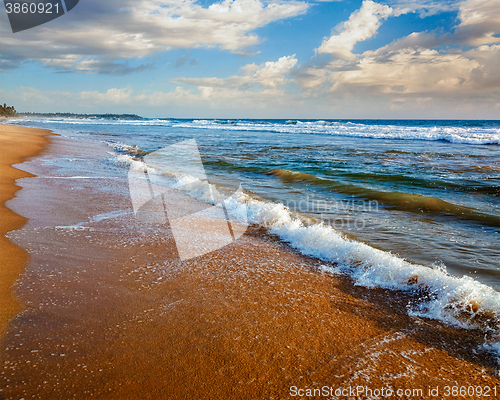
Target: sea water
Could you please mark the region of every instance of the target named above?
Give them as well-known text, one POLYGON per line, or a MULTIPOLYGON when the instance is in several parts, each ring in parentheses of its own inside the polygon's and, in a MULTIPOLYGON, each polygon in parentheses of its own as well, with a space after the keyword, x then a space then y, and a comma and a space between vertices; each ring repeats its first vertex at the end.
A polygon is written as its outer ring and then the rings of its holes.
MULTIPOLYGON (((82 154, 87 160, 87 178, 125 180, 129 169, 136 163, 143 163, 143 157, 167 146, 189 139, 196 139, 207 176, 211 182, 239 182, 244 192, 226 199, 226 206, 231 215, 262 226, 302 252, 323 259, 325 272, 351 276, 359 285, 426 292, 425 300, 410 307, 409 314, 431 317, 461 327, 475 327, 487 317, 489 329, 498 329, 500 311, 500 121, 256 120, 150 119, 25 117, 9 122, 23 125, 50 129, 64 137, 103 144, 109 151, 107 164, 92 168, 93 154, 82 154)), ((65 176, 82 177, 81 167, 74 167, 74 173, 66 171, 65 176)), ((67 170, 73 168, 70 161, 60 165, 67 170)), ((187 175, 176 179, 190 179, 187 175)))

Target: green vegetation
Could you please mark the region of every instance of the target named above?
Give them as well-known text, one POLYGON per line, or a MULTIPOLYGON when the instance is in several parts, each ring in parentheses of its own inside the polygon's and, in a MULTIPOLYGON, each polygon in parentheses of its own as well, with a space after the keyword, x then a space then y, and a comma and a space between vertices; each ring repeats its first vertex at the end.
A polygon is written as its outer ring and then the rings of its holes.
POLYGON ((15 116, 18 114, 13 106, 7 106, 5 102, 3 105, 4 106, 0 105, 0 117, 10 117, 15 116))
POLYGON ((62 118, 67 118, 90 119, 117 119, 138 120, 145 119, 139 115, 133 114, 88 114, 66 113, 37 113, 27 112, 25 113, 19 113, 18 116, 23 117, 23 116, 32 117, 62 118))

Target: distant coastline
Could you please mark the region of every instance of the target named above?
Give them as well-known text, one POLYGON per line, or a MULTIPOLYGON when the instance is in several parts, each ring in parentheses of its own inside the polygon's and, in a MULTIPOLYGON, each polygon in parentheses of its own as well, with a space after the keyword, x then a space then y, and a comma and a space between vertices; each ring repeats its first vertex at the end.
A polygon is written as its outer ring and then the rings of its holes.
POLYGON ((16 113, 18 117, 37 117, 60 118, 75 118, 90 119, 94 118, 96 119, 100 118, 111 119, 125 119, 132 120, 141 119, 145 119, 145 118, 135 114, 90 114, 68 113, 39 113, 25 112, 16 113))

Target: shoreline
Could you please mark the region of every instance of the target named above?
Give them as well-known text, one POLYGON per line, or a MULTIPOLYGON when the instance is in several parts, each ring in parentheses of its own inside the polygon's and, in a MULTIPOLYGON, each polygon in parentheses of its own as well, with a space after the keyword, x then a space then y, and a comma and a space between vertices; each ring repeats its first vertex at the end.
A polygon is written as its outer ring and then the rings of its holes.
POLYGON ((12 199, 21 188, 15 183, 17 179, 34 176, 13 166, 15 164, 21 163, 41 153, 45 148, 49 140, 48 137, 54 133, 44 129, 28 128, 4 124, 0 124, 0 145, 2 149, 2 155, 0 159, 0 211, 1 215, 0 224, 0 305, 0 337, 2 336, 8 323, 20 310, 20 306, 12 292, 12 286, 23 271, 29 260, 29 256, 26 251, 13 243, 5 236, 8 232, 19 229, 27 222, 27 218, 19 215, 6 206, 6 202, 12 199))
MULTIPOLYGON (((334 389, 361 386, 371 388, 418 389, 439 388, 442 395, 445 386, 500 386, 492 354, 476 351, 482 339, 482 332, 448 327, 436 321, 406 316, 405 306, 411 298, 395 291, 358 287, 348 277, 323 273, 324 262, 304 255, 268 232, 251 227, 239 240, 228 246, 188 261, 181 261, 175 257, 176 247, 171 230, 137 223, 131 211, 130 198, 105 192, 95 197, 95 186, 82 179, 48 179, 66 175, 60 163, 56 174, 48 165, 36 165, 36 159, 28 169, 40 177, 28 180, 16 203, 23 215, 34 215, 19 237, 21 245, 28 242, 33 250, 31 260, 15 291, 27 309, 10 323, 0 345, 0 352, 4 367, 0 380, 0 398, 106 399, 129 398, 159 399, 174 398, 227 399, 292 398, 290 386, 300 390, 330 387, 334 389), (113 214, 114 218, 102 219, 92 217, 113 214)), ((63 156, 95 153, 63 137, 57 137, 48 153, 63 156)), ((110 179, 104 187, 124 184, 110 179)), ((429 398, 410 396, 394 396, 393 398, 429 398)))

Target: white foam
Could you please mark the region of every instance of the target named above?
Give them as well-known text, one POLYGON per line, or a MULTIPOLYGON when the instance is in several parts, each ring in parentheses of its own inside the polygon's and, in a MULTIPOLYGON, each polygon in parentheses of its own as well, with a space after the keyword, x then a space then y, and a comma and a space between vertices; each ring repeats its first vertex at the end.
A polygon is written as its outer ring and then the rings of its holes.
POLYGON ((114 153, 110 153, 115 156, 114 161, 115 163, 120 164, 124 164, 137 171, 143 171, 145 166, 143 162, 135 160, 132 156, 125 154, 115 155, 114 153))
MULTIPOLYGON (((472 145, 500 145, 500 130, 496 127, 483 127, 479 126, 465 127, 438 125, 434 126, 422 126, 374 124, 351 122, 326 121, 322 120, 305 122, 299 121, 295 124, 288 124, 276 121, 260 121, 238 120, 233 123, 223 123, 217 120, 170 120, 166 119, 120 120, 100 118, 61 118, 23 117, 21 122, 41 122, 55 124, 90 125, 112 125, 181 127, 216 130, 243 131, 251 131, 287 133, 312 134, 379 139, 417 140, 432 141, 446 141, 450 143, 472 145)), ((122 150, 128 150, 125 144, 122 150)))
POLYGON ((62 117, 24 116, 20 118, 16 118, 17 121, 26 122, 41 122, 54 124, 91 125, 114 125, 112 126, 121 125, 144 126, 172 126, 174 120, 166 119, 136 119, 138 120, 130 119, 96 118, 80 118, 62 117))
MULTIPOLYGON (((347 238, 330 226, 320 223, 311 224, 307 226, 282 204, 270 203, 252 199, 245 195, 229 199, 226 205, 231 215, 236 218, 242 213, 241 205, 245 204, 248 215, 248 221, 265 227, 302 253, 332 263, 323 266, 323 271, 350 276, 359 286, 408 291, 419 291, 426 297, 407 310, 410 315, 435 319, 450 325, 465 328, 477 328, 486 331, 497 331, 500 326, 500 293, 488 286, 474 280, 468 276, 458 277, 449 275, 442 264, 433 268, 411 263, 389 252, 376 249, 366 244, 347 238), (493 322, 492 326, 484 326, 476 319, 478 315, 486 316, 493 322)), ((498 352, 500 363, 500 336, 497 342, 487 342, 490 351, 498 352)))
POLYGON ((92 231, 95 229, 84 224, 100 222, 104 220, 110 219, 117 218, 124 215, 130 214, 130 211, 126 211, 114 211, 97 215, 90 218, 88 222, 80 222, 76 224, 72 225, 64 226, 55 226, 55 229, 62 230, 71 230, 80 231, 87 230, 92 231))
MULTIPOLYGON (((465 328, 475 328, 491 331, 500 329, 500 292, 467 276, 459 277, 448 275, 445 265, 437 265, 433 268, 412 263, 389 252, 376 249, 364 243, 350 239, 330 226, 323 223, 307 223, 298 215, 282 204, 257 200, 239 191, 223 201, 231 218, 264 227, 302 253, 330 262, 322 268, 330 273, 347 275, 354 279, 356 285, 367 287, 378 287, 395 290, 414 291, 424 296, 407 310, 410 315, 435 319, 454 326, 465 328), (489 326, 481 325, 477 316, 487 316, 491 321, 489 326)), ((201 201, 212 202, 214 187, 186 174, 170 180, 169 186, 173 188, 188 185, 187 194, 201 201)), ((500 342, 487 342, 492 351, 497 349, 500 357, 500 342)), ((144 163, 134 161, 143 169, 147 168, 144 163)), ((132 167, 139 167, 128 160, 132 167)), ((150 171, 157 174, 162 171, 150 171)))
POLYGON ((317 134, 377 139, 419 140, 430 141, 446 141, 451 143, 462 144, 480 145, 493 144, 500 145, 500 133, 498 128, 438 126, 433 127, 386 125, 376 125, 348 122, 330 122, 324 121, 302 122, 298 121, 296 125, 273 122, 240 121, 231 125, 224 125, 208 120, 181 121, 178 126, 183 127, 220 130, 259 131, 267 131, 283 133, 317 134))
POLYGON ((200 180, 196 178, 189 175, 179 175, 177 176, 176 177, 176 182, 173 186, 173 188, 178 188, 183 186, 190 185, 197 182, 200 182, 200 180))
POLYGON ((421 302, 414 308, 410 310, 410 314, 441 320, 450 324, 466 328, 485 328, 476 324, 474 317, 478 314, 487 315, 500 322, 500 294, 490 287, 480 283, 467 276, 459 277, 451 276, 441 269, 435 269, 409 262, 388 252, 376 249, 363 243, 346 238, 331 227, 322 223, 305 226, 302 221, 287 218, 276 223, 271 227, 271 231, 285 241, 305 254, 333 263, 329 268, 334 272, 346 274, 355 279, 357 285, 368 287, 379 287, 404 291, 418 289, 432 295, 430 300, 421 302), (468 319, 464 320, 464 315, 470 315, 468 319))
POLYGON ((109 219, 117 218, 121 216, 126 215, 132 213, 129 211, 113 211, 107 213, 99 214, 90 218, 90 222, 94 223, 109 219))

